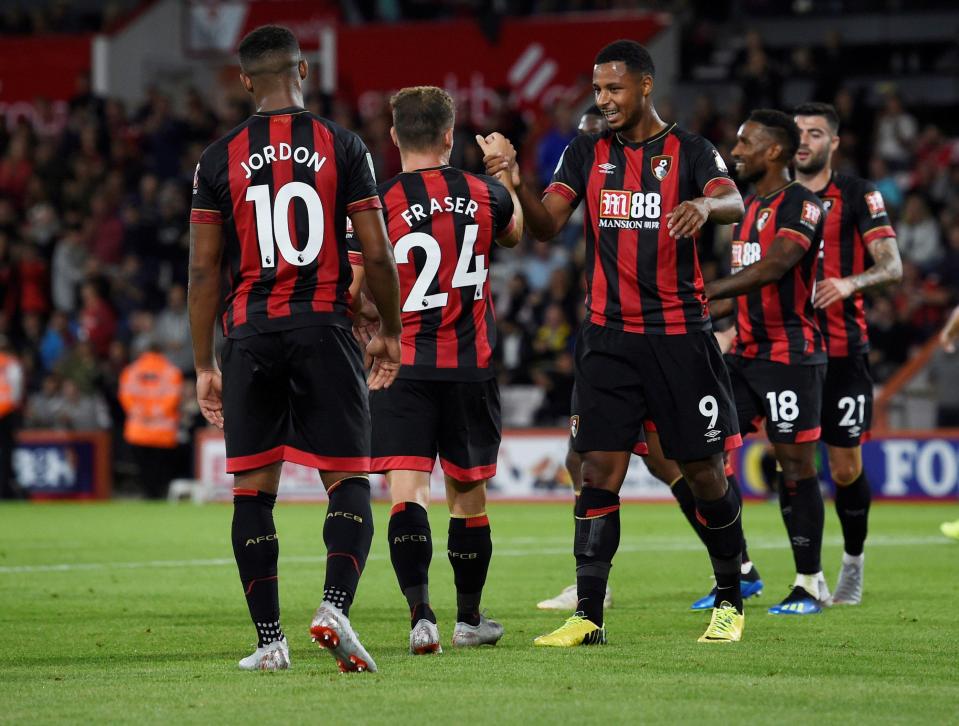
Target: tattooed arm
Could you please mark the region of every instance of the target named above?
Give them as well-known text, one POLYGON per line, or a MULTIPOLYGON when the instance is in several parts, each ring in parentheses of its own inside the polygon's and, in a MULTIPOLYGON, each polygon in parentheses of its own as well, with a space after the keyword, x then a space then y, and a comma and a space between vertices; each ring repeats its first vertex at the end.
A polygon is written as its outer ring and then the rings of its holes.
POLYGON ((828 278, 818 284, 815 302, 815 307, 824 308, 849 297, 856 292, 889 284, 902 280, 902 263, 895 238, 883 237, 872 241, 868 246, 868 250, 874 261, 874 265, 860 274, 842 278, 828 278))

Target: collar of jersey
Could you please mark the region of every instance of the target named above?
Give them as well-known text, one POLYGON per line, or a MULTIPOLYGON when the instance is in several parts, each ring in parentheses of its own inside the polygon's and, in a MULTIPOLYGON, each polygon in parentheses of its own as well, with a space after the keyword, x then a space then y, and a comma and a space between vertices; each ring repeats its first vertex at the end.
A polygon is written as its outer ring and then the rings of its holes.
POLYGON ((271 111, 259 111, 254 114, 256 116, 271 116, 293 114, 306 112, 305 108, 293 106, 271 111))
POLYGON ((400 172, 406 174, 413 174, 430 171, 440 170, 450 168, 450 164, 445 164, 437 166, 420 168, 415 170, 400 172))
POLYGON ((756 197, 763 200, 769 200, 777 196, 793 185, 800 183, 796 180, 792 180, 768 194, 760 196, 757 192, 756 197))
POLYGON ((828 181, 826 185, 821 189, 814 192, 817 196, 825 194, 834 183, 835 183, 836 171, 832 170, 828 181))
POLYGON ((629 141, 621 137, 619 133, 615 131, 614 135, 618 142, 623 146, 633 148, 647 145, 658 140, 668 134, 676 126, 675 122, 667 125, 663 130, 648 138, 638 142, 629 141))

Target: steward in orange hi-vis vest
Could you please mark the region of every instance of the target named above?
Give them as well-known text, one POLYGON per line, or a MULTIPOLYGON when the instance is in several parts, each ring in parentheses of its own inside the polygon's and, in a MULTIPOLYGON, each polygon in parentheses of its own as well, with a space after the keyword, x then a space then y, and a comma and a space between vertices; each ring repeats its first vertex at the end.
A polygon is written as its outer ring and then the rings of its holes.
POLYGON ((181 371, 159 352, 147 351, 124 369, 120 378, 119 399, 127 417, 124 432, 125 440, 132 445, 157 448, 174 448, 177 444, 177 433, 180 411, 182 376, 181 371))
POLYGON ((19 361, 10 354, 0 352, 0 417, 5 417, 21 407, 22 388, 22 371, 19 361))

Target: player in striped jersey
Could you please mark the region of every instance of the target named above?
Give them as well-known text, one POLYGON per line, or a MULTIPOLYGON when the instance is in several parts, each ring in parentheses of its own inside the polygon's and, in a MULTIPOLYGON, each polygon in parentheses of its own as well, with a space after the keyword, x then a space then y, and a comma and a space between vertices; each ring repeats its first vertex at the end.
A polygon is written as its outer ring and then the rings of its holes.
POLYGON ((833 604, 860 604, 862 595, 864 556, 871 492, 862 463, 861 441, 868 437, 872 417, 873 385, 867 354, 869 347, 862 291, 898 282, 903 274, 896 238, 881 193, 867 180, 833 171, 832 156, 839 144, 839 116, 830 104, 806 103, 793 110, 800 133, 800 146, 795 159, 797 181, 820 197, 827 213, 824 231, 823 279, 818 284, 814 302, 829 356, 822 408, 822 438, 826 446, 830 472, 836 487, 835 505, 843 533, 844 549, 838 580, 833 595, 833 604))
POLYGON ((457 618, 452 639, 453 647, 495 644, 503 634, 502 625, 480 614, 480 602, 492 553, 491 531, 486 511, 486 481, 495 474, 501 433, 499 391, 490 359, 497 335, 487 272, 493 243, 512 248, 522 237, 523 219, 507 174, 502 181, 449 167, 456 108, 450 95, 437 87, 404 88, 391 98, 393 121, 391 135, 400 150, 403 172, 378 187, 399 273, 403 316, 402 367, 393 387, 371 393, 373 471, 385 472, 393 500, 388 531, 391 560, 411 615, 410 652, 416 654, 441 652, 440 638, 428 591, 428 570, 433 550, 428 514, 431 473, 437 453, 444 473, 450 517, 447 549, 457 593, 457 618))
POLYGON ((344 233, 349 216, 363 249, 368 283, 377 301, 382 325, 366 349, 375 359, 368 387, 388 386, 400 365, 400 323, 397 275, 382 219, 369 154, 357 135, 304 110, 301 83, 308 71, 295 38, 287 28, 264 26, 252 31, 240 44, 241 81, 256 103, 256 114, 203 151, 195 174, 192 206, 189 303, 199 403, 206 420, 224 429, 228 471, 235 475, 232 543, 248 607, 259 637, 258 649, 239 663, 246 670, 278 670, 290 667, 289 654, 279 617, 278 540, 273 513, 283 460, 318 468, 330 499, 323 534, 328 551, 323 598, 309 629, 345 672, 377 669, 353 631, 347 615, 373 539, 369 483, 370 419, 361 353, 350 332, 350 266, 344 233), (222 272, 228 275, 221 376, 214 357, 213 336, 222 272))
POLYGON ((744 432, 755 431, 759 420, 766 419, 766 431, 782 470, 780 503, 792 547, 798 577, 785 601, 770 609, 771 614, 808 614, 820 612, 829 597, 821 566, 821 550, 824 514, 815 461, 826 363, 825 347, 812 304, 819 259, 825 213, 819 198, 789 177, 789 166, 799 145, 799 131, 793 119, 780 111, 756 110, 740 128, 733 155, 740 180, 754 184, 755 191, 747 199, 744 220, 733 229, 732 275, 705 287, 715 316, 736 312, 737 335, 727 361, 735 393, 740 426, 744 432))
POLYGON ((604 134, 577 137, 567 148, 544 195, 520 183, 514 150, 507 140, 491 135, 496 148, 485 157, 488 173, 510 170, 531 232, 542 241, 556 237, 580 202, 585 202, 587 318, 578 335, 571 423, 572 447, 582 455, 583 490, 575 505, 578 612, 560 628, 535 640, 535 645, 561 647, 605 643, 603 600, 620 533, 620 491, 633 447, 641 437, 644 419, 656 420, 665 456, 677 460, 693 493, 718 584, 712 619, 700 642, 727 642, 741 640, 743 620, 739 583, 742 534, 741 503, 724 476, 723 452, 741 443, 727 373, 711 329, 694 238, 706 222, 730 223, 742 218, 742 201, 717 151, 704 139, 662 121, 652 103, 655 69, 648 51, 635 41, 619 40, 600 50, 593 69, 594 96, 610 127, 604 134))
MULTIPOLYGON (((644 441, 640 441, 634 446, 633 453, 644 457, 644 462, 651 474, 669 487, 687 521, 702 541, 702 526, 696 517, 695 501, 691 490, 676 462, 665 458, 655 426, 650 419, 644 422, 644 441)), ((762 594, 763 584, 758 571, 749 558, 745 540, 743 544, 740 589, 744 599, 762 594)), ((536 607, 544 610, 575 611, 578 603, 576 582, 574 582, 555 596, 539 602, 536 607)), ((607 130, 606 119, 594 104, 583 112, 578 128, 581 134, 601 134, 607 130)), ((582 490, 582 461, 580 456, 573 448, 571 439, 568 447, 565 464, 570 476, 573 492, 577 498, 582 490)), ((694 610, 712 610, 716 592, 714 587, 706 596, 697 599, 690 607, 694 610)), ((734 327, 716 335, 721 350, 725 351, 731 343, 735 332, 734 327)), ((727 462, 726 473, 728 484, 738 490, 738 481, 727 462)), ((612 588, 607 585, 603 606, 606 610, 612 606, 612 588)))

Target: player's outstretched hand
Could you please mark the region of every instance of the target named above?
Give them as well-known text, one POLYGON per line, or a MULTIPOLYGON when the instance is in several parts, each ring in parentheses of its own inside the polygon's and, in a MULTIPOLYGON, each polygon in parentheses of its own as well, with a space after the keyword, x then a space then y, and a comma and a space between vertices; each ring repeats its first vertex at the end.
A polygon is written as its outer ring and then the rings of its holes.
POLYGON ((673 238, 689 237, 696 235, 708 219, 709 212, 705 198, 700 198, 682 202, 671 211, 665 215, 669 235, 673 238))
POLYGON ((954 353, 956 350, 956 343, 959 338, 959 305, 952 312, 949 319, 940 334, 939 339, 940 344, 947 353, 954 353))
POLYGON ((368 379, 368 387, 371 391, 384 389, 389 387, 397 377, 400 368, 401 354, 401 344, 399 335, 393 336, 384 335, 381 329, 372 338, 366 348, 366 352, 372 359, 372 365, 368 379))
POLYGON ((846 299, 855 292, 855 286, 850 281, 840 278, 827 278, 817 284, 814 302, 814 307, 819 308, 825 308, 839 301, 846 299))
POLYGON ((494 132, 484 137, 476 134, 476 140, 484 155, 483 160, 488 174, 504 181, 508 179, 514 188, 518 188, 521 183, 519 168, 516 158, 516 152, 511 142, 499 132, 494 132))
POLYGON ((196 391, 200 410, 206 421, 220 429, 224 426, 222 399, 222 380, 221 373, 216 370, 203 369, 197 371, 196 391))

